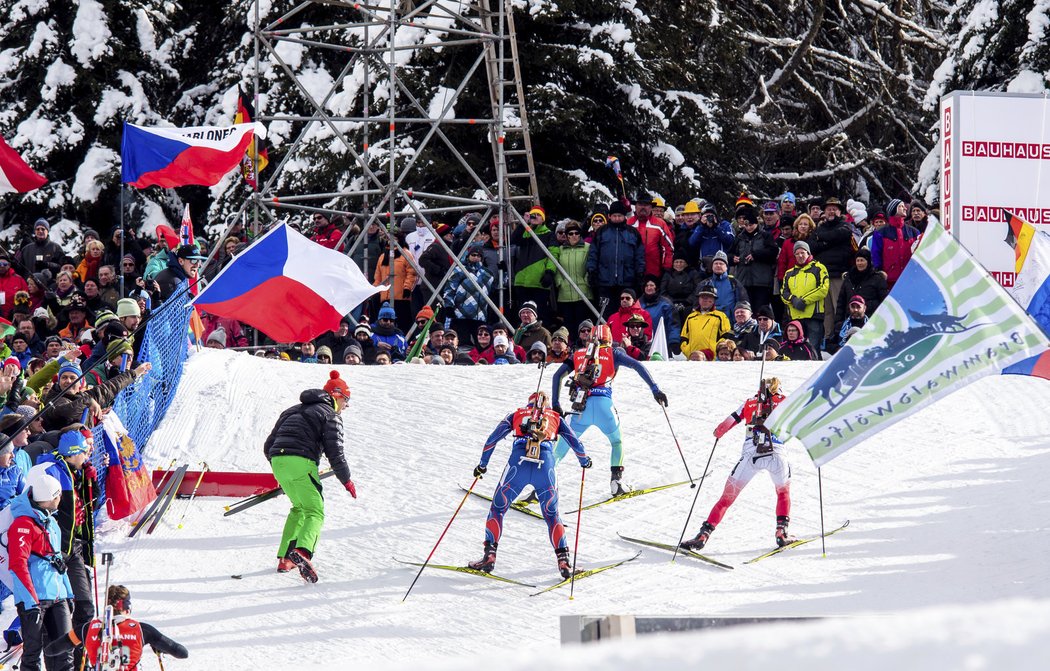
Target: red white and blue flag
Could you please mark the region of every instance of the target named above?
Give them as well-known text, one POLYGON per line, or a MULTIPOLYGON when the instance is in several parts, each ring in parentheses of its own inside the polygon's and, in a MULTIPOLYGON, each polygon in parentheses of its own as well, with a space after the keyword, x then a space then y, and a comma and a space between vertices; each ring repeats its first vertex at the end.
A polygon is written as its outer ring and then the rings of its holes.
POLYGON ((148 128, 125 122, 122 143, 122 181, 140 189, 154 185, 166 188, 189 185, 215 186, 227 173, 239 166, 247 148, 254 137, 255 124, 241 124, 225 127, 148 128))
POLYGON ((284 224, 280 224, 235 257, 193 301, 197 308, 208 313, 237 320, 254 326, 277 342, 287 343, 308 341, 325 332, 337 329, 341 319, 374 293, 389 288, 372 286, 355 263, 345 255, 317 244, 284 224))
POLYGON ((0 137, 0 194, 11 193, 25 193, 36 189, 46 184, 48 180, 31 169, 18 153, 9 146, 4 139, 0 137))

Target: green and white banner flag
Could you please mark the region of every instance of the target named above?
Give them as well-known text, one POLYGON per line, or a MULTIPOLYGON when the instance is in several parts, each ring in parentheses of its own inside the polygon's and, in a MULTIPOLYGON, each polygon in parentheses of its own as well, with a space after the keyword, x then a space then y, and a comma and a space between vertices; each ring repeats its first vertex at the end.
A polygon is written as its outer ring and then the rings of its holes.
POLYGON ((935 224, 927 232, 891 293, 860 331, 773 412, 765 424, 783 440, 793 436, 801 441, 818 467, 880 430, 973 381, 1045 350, 1049 342, 1037 324, 951 235, 935 224))

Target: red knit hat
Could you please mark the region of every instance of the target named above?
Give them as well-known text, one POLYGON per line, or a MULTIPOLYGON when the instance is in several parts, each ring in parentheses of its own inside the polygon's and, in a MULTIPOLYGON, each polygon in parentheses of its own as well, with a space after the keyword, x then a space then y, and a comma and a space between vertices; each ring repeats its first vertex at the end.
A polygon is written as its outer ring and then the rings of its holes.
POLYGON ((345 381, 340 378, 338 371, 332 370, 330 373, 330 379, 324 386, 324 391, 334 397, 338 396, 344 399, 348 399, 350 395, 350 391, 345 381))

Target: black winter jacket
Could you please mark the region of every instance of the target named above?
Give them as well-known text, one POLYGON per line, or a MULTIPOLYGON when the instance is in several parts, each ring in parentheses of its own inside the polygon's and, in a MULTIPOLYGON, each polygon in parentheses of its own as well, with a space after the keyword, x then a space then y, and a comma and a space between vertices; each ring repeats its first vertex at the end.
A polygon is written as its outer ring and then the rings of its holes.
POLYGON ((336 411, 332 397, 322 389, 309 389, 301 392, 299 404, 285 410, 280 416, 264 445, 264 454, 268 461, 277 456, 301 456, 318 463, 323 452, 332 468, 341 482, 345 485, 352 477, 344 455, 341 418, 336 411))
POLYGON ((854 253, 852 232, 843 219, 839 218, 821 222, 811 234, 808 241, 812 254, 816 260, 826 267, 829 277, 838 277, 853 266, 854 253))

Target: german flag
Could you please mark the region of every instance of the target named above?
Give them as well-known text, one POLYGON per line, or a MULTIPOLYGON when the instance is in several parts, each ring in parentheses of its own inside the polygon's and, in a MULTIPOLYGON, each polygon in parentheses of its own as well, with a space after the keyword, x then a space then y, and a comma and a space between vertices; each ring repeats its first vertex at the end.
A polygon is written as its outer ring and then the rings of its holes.
POLYGON ((1005 241, 1015 251, 1015 273, 1020 273, 1026 259, 1032 239, 1036 232, 1034 227, 1021 219, 1011 212, 1004 209, 1003 211, 1008 223, 1007 235, 1005 241))
MULTIPOLYGON (((255 136, 249 144, 241 164, 241 169, 244 179, 253 189, 257 188, 257 176, 268 164, 268 147, 266 141, 255 136)), ((236 124, 254 122, 256 114, 249 97, 239 91, 238 105, 234 120, 236 124)))

